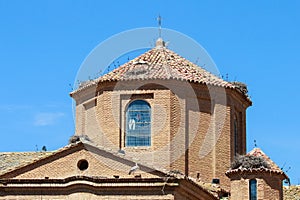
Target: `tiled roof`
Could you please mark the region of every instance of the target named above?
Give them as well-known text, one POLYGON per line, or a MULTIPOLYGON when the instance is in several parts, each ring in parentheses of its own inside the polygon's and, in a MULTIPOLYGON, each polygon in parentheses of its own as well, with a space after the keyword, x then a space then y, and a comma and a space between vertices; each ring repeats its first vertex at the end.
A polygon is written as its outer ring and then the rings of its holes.
POLYGON ((284 178, 282 179, 287 179, 288 177, 270 158, 259 148, 255 148, 249 152, 246 156, 248 155, 251 156, 262 157, 267 163, 269 167, 269 168, 262 167, 258 168, 252 168, 250 169, 241 167, 236 169, 231 169, 226 172, 226 174, 227 176, 233 174, 242 172, 246 172, 255 173, 253 172, 260 173, 266 172, 273 173, 279 175, 280 175, 284 178))
POLYGON ((218 184, 207 183, 200 180, 199 180, 192 178, 188 178, 200 187, 204 189, 202 190, 205 190, 210 193, 215 197, 219 197, 224 195, 225 194, 229 194, 229 191, 227 191, 224 189, 218 184))
POLYGON ((209 72, 201 67, 182 57, 173 51, 169 49, 164 46, 157 46, 130 61, 124 64, 112 71, 96 79, 84 83, 76 90, 71 93, 71 95, 86 88, 90 87, 99 83, 99 82, 112 81, 140 80, 177 80, 193 82, 200 83, 208 85, 218 86, 226 88, 236 89, 240 92, 247 96, 244 91, 240 90, 240 86, 230 82, 228 82, 209 72))
POLYGON ((250 151, 247 155, 252 155, 258 157, 260 157, 264 158, 264 159, 268 164, 270 167, 270 169, 274 170, 278 170, 282 171, 281 170, 270 158, 271 157, 269 157, 259 148, 254 148, 254 149, 250 151))
POLYGON ((160 48, 156 47, 128 62, 118 68, 99 78, 99 81, 108 81, 133 80, 140 79, 144 80, 167 79, 173 79, 189 81, 214 85, 233 88, 234 86, 230 83, 223 80, 184 58, 169 49, 162 47, 160 48))
POLYGON ((4 152, 0 153, 0 175, 26 165, 53 154, 53 152, 4 152))
POLYGON ((35 163, 39 161, 47 158, 51 156, 53 156, 71 148, 78 145, 79 143, 75 144, 69 144, 59 149, 54 151, 36 152, 0 152, 0 176, 13 171, 27 166, 28 165, 35 163))

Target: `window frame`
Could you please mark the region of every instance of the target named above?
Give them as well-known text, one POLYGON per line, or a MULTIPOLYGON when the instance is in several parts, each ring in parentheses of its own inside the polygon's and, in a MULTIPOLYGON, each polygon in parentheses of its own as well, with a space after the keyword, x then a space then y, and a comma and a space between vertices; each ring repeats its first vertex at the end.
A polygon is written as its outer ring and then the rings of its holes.
POLYGON ((249 182, 249 200, 257 200, 257 180, 255 179, 250 179, 249 182))
POLYGON ((152 139, 151 134, 152 130, 152 109, 150 103, 144 99, 133 99, 135 100, 129 102, 126 107, 125 112, 125 135, 124 146, 127 147, 150 147, 152 143, 152 139), (130 110, 131 108, 136 106, 138 107, 140 106, 142 110, 130 110), (138 116, 134 117, 128 117, 130 116, 134 116, 138 114, 140 119, 137 119, 138 116))

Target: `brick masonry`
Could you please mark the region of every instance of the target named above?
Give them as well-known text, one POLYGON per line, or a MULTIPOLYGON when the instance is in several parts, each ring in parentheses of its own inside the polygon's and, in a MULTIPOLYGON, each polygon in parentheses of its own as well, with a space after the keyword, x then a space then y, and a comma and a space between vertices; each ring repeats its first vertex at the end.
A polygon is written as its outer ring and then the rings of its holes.
POLYGON ((257 183, 257 194, 258 200, 283 200, 282 180, 280 176, 272 174, 267 172, 263 173, 255 173, 249 172, 247 173, 239 174, 239 173, 231 177, 231 200, 248 200, 249 198, 249 180, 254 179, 256 179, 257 183))
POLYGON ((229 168, 235 154, 233 126, 233 120, 237 117, 238 125, 238 154, 245 154, 246 148, 246 108, 250 105, 243 95, 233 90, 215 87, 210 87, 200 84, 192 84, 185 82, 168 80, 162 81, 110 82, 99 83, 98 86, 86 89, 73 96, 76 101, 76 134, 85 134, 89 136, 91 140, 102 146, 108 147, 115 150, 122 149, 134 158, 136 162, 144 162, 161 169, 170 170, 177 170, 196 179, 197 175, 202 181, 209 182, 214 178, 219 178, 222 186, 229 189, 230 185, 229 179, 224 174, 229 168), (150 104, 151 108, 152 127, 151 132, 151 147, 126 147, 125 142, 125 114, 127 105, 136 99, 142 99, 146 101, 150 104))

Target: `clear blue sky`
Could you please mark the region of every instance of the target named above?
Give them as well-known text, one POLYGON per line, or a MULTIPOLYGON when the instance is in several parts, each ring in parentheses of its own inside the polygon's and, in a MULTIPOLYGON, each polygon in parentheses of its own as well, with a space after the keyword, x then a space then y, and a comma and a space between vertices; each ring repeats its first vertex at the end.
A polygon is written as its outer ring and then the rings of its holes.
POLYGON ((299 158, 300 146, 299 116, 300 110, 300 86, 299 81, 300 69, 300 1, 295 1, 204 1, 156 1, 72 1, 68 0, 30 1, 0 0, 0 60, 1 74, 0 83, 1 87, 0 110, 0 151, 31 151, 46 145, 49 150, 54 150, 67 144, 68 139, 74 132, 70 91, 80 65, 91 50, 102 41, 115 34, 133 28, 156 26, 156 18, 159 13, 163 16, 163 27, 176 30, 193 38, 207 50, 223 75, 228 74, 230 80, 237 80, 247 83, 253 106, 248 109, 247 116, 248 151, 254 147, 253 139, 257 140, 257 145, 275 161, 281 168, 284 164, 284 170, 291 168, 288 174, 294 184, 300 183, 300 162, 299 158))

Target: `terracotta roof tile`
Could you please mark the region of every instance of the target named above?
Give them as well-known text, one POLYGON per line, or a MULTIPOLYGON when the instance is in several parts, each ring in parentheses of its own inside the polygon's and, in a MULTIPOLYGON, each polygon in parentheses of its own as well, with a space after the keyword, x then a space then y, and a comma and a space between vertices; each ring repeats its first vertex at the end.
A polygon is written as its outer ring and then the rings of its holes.
MULTIPOLYGON (((238 91, 240 91, 238 86, 234 83, 228 82, 211 73, 179 55, 173 51, 165 47, 156 47, 141 55, 110 72, 94 80, 91 80, 81 84, 79 88, 71 93, 71 95, 86 88, 93 86, 100 82, 111 81, 141 80, 177 80, 193 82, 216 86, 227 88, 235 89, 238 91)), ((247 95, 248 94, 244 94, 247 98, 250 102, 250 100, 247 95)))
POLYGON ((251 155, 259 157, 263 157, 264 159, 268 164, 272 170, 282 170, 269 158, 271 157, 269 157, 259 148, 254 148, 254 149, 250 151, 247 155, 251 155))
POLYGON ((3 152, 1 153, 0 154, 0 175, 13 170, 20 167, 24 166, 40 159, 48 156, 54 153, 52 152, 3 152))
POLYGON ((227 191, 218 184, 207 183, 200 180, 199 180, 192 178, 187 178, 189 179, 199 186, 200 187, 212 194, 212 195, 216 197, 220 197, 221 194, 227 194, 230 192, 228 191, 227 191))
POLYGON ((250 168, 252 169, 244 168, 231 169, 226 172, 226 174, 227 176, 233 174, 243 172, 241 173, 246 173, 250 172, 250 173, 254 172, 259 173, 267 172, 272 173, 279 175, 282 175, 283 179, 287 179, 288 177, 270 158, 259 148, 255 148, 252 150, 247 154, 245 155, 250 155, 259 157, 263 157, 265 161, 266 161, 270 168, 261 167, 259 168, 250 168))
POLYGON ((113 81, 143 79, 141 80, 162 79, 173 79, 189 81, 194 82, 203 83, 225 87, 234 88, 234 85, 230 83, 223 80, 184 58, 180 56, 174 52, 164 47, 162 48, 156 48, 158 47, 152 49, 132 60, 128 62, 109 73, 99 78, 98 81, 108 81, 115 80, 113 81))

